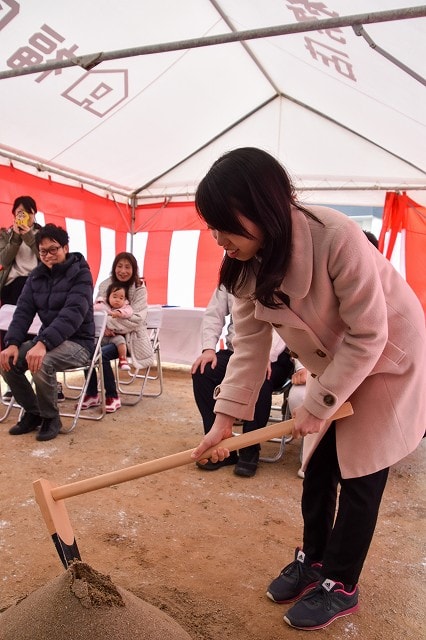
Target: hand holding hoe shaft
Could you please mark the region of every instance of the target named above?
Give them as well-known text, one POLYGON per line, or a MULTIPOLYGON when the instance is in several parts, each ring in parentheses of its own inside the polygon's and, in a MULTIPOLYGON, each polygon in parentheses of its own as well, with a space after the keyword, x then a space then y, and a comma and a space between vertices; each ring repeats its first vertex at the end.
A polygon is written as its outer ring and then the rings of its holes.
MULTIPOLYGON (((35 497, 61 560, 66 569, 74 559, 81 559, 72 528, 65 505, 65 499, 124 482, 188 464, 195 461, 191 456, 193 449, 185 451, 90 478, 61 486, 55 486, 45 479, 39 479, 33 483, 35 497)), ((234 437, 228 438, 205 452, 202 458, 209 458, 214 449, 221 447, 233 451, 238 449, 286 435, 291 434, 294 421, 290 420, 274 424, 234 437)), ((335 420, 349 416, 353 414, 351 403, 345 402, 330 420, 335 420)))

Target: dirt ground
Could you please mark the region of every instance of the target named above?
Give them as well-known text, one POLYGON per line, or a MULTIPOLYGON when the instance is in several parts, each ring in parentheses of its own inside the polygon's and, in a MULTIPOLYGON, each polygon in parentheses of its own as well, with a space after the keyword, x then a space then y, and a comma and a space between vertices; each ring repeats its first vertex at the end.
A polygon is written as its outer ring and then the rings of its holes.
MULTIPOLYGON (((208 473, 189 465, 68 499, 66 505, 83 560, 97 570, 111 576, 113 582, 166 612, 196 640, 271 640, 300 637, 305 633, 291 629, 281 619, 287 607, 274 604, 265 597, 266 585, 293 556, 295 546, 300 543, 301 528, 300 503, 302 481, 297 477, 299 442, 288 443, 284 456, 278 463, 262 463, 254 479, 235 477, 231 467, 208 473)), ((164 392, 160 398, 146 398, 135 407, 126 407, 98 422, 81 419, 74 432, 45 443, 37 442, 32 434, 12 438, 7 431, 16 421, 17 409, 0 426, 0 539, 1 565, 0 612, 4 610, 64 571, 33 496, 32 482, 41 477, 61 485, 192 448, 199 442, 202 425, 193 400, 189 371, 180 369, 165 369, 164 392)), ((316 634, 337 640, 356 638, 367 640, 419 640, 425 634, 425 472, 424 440, 417 451, 392 469, 373 543, 362 575, 359 613, 341 619, 316 634)), ((275 454, 278 444, 263 444, 262 455, 275 454)))

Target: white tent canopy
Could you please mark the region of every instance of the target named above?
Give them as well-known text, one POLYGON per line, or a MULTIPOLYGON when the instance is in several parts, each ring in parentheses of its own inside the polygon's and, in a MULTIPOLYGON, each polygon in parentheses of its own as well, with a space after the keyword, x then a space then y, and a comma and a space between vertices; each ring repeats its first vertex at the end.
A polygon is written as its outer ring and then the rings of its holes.
POLYGON ((0 5, 0 164, 25 162, 25 170, 47 176, 54 170, 103 191, 112 191, 119 200, 137 193, 137 200, 191 197, 199 180, 221 152, 240 146, 260 146, 281 159, 301 189, 317 202, 383 204, 383 189, 408 190, 414 200, 425 203, 425 118, 424 84, 426 51, 425 17, 364 24, 365 33, 388 57, 383 56, 350 26, 339 27, 107 60, 88 70, 75 66, 3 78, 1 72, 17 72, 23 68, 90 54, 246 31, 361 14, 423 6, 412 0, 323 0, 130 0, 120 3, 110 1, 5 0, 0 5))

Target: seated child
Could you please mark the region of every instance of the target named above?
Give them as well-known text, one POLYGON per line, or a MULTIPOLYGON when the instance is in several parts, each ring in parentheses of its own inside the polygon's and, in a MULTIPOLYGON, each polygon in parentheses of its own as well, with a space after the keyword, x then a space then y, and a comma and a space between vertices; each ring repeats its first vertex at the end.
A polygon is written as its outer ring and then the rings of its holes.
MULTIPOLYGON (((128 318, 132 316, 133 310, 126 297, 126 288, 119 283, 111 283, 108 288, 106 294, 106 300, 101 297, 97 298, 94 305, 94 310, 101 310, 106 311, 108 315, 114 318, 128 318)), ((127 371, 131 368, 127 360, 127 348, 125 335, 116 333, 111 336, 103 336, 102 344, 114 343, 117 348, 119 360, 119 368, 127 371)))

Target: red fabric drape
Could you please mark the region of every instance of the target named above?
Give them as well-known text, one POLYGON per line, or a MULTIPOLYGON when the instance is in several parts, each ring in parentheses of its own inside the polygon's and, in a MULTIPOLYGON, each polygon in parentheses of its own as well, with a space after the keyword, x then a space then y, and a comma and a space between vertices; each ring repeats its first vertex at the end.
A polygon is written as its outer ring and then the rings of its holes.
POLYGON ((385 256, 390 259, 394 250, 397 235, 402 233, 402 238, 405 257, 405 276, 408 283, 416 293, 422 305, 426 316, 426 208, 414 202, 403 192, 402 194, 394 193, 387 193, 383 215, 383 222, 379 240, 379 250, 383 252, 386 237, 388 241, 385 256))
POLYGON ((0 165, 0 220, 1 226, 9 226, 11 222, 11 207, 16 197, 20 195, 31 195, 35 200, 39 209, 46 215, 46 222, 51 222, 55 224, 64 224, 65 217, 74 219, 83 220, 98 227, 103 226, 122 232, 130 232, 130 208, 125 204, 117 204, 108 197, 102 197, 90 192, 83 188, 61 184, 53 179, 48 179, 28 174, 11 166, 0 165))

